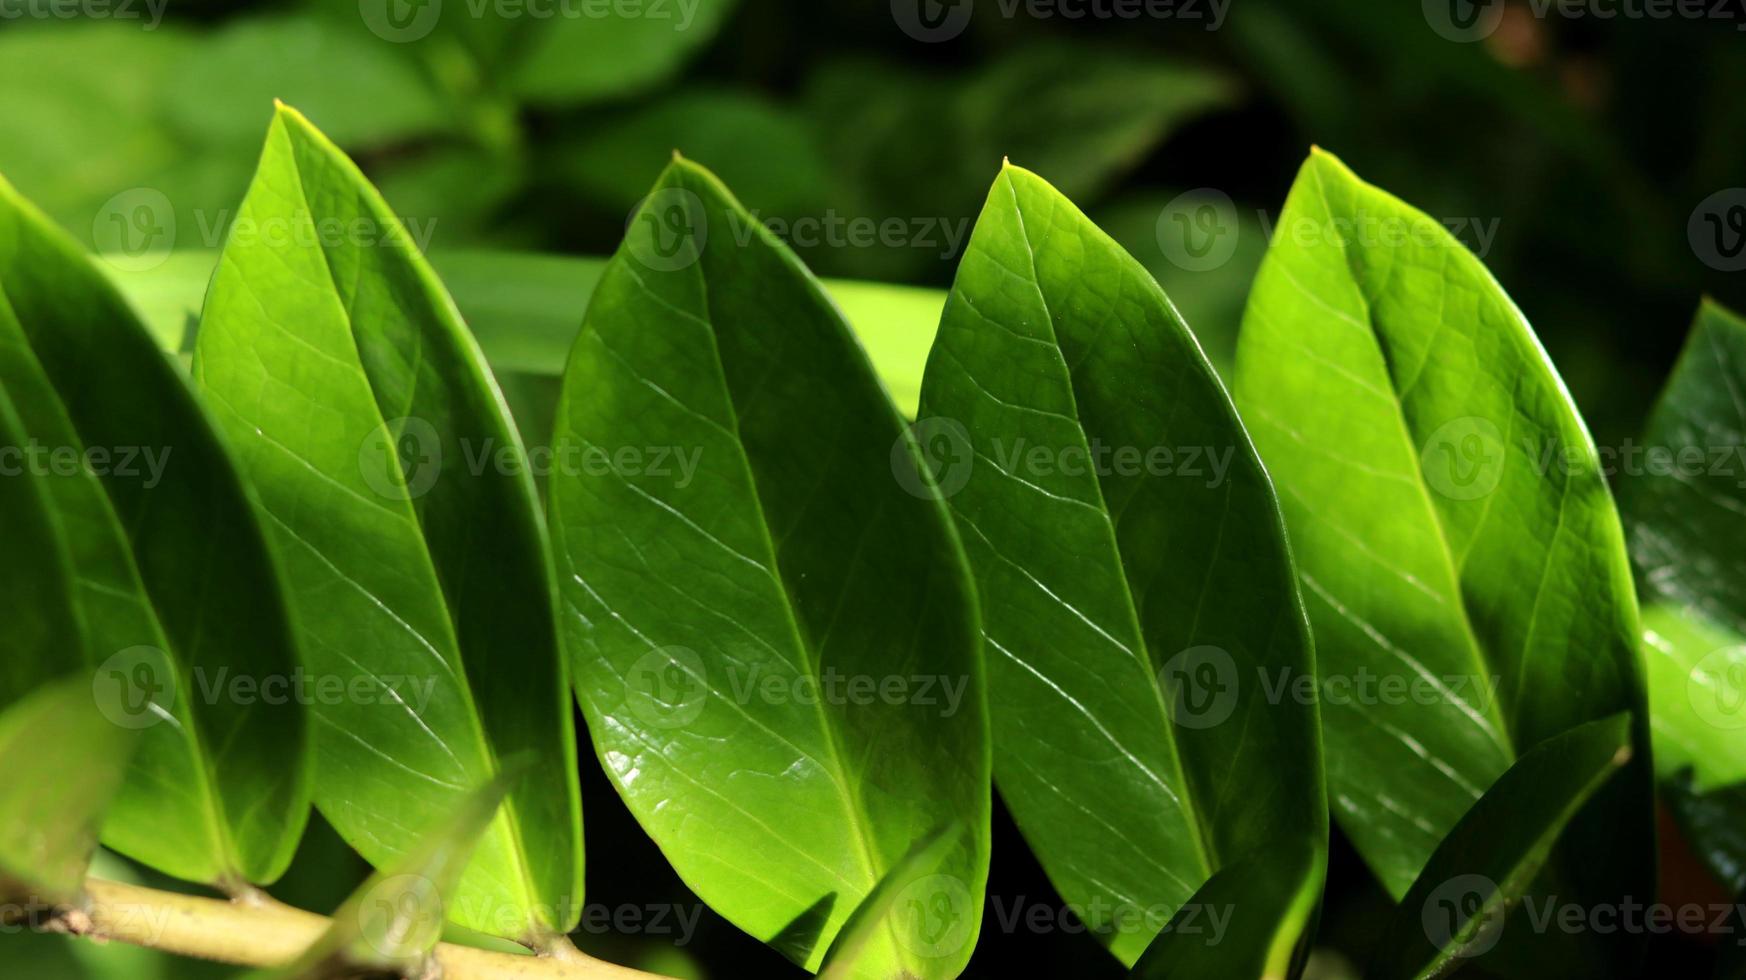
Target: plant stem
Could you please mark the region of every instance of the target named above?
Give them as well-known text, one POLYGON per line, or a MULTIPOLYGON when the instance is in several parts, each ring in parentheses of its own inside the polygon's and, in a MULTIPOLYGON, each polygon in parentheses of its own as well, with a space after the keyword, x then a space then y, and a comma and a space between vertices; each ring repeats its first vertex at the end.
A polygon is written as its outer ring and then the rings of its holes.
MULTIPOLYGON (((332 923, 325 917, 282 905, 249 905, 162 891, 90 877, 86 882, 86 906, 56 919, 48 928, 101 941, 118 941, 175 954, 252 967, 276 967, 291 962, 318 939, 332 923)), ((561 959, 510 954, 441 943, 431 953, 445 980, 666 980, 656 975, 597 960, 578 951, 561 959)))

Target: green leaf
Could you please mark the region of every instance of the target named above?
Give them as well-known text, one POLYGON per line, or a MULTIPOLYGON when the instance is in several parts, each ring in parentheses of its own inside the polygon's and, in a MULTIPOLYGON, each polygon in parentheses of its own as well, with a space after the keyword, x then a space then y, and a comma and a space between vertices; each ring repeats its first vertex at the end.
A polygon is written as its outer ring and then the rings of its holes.
POLYGON ((1746 781, 1746 679, 1746 638, 1721 628, 1689 608, 1669 603, 1655 603, 1644 608, 1644 646, 1657 773, 1667 779, 1689 770, 1693 777, 1687 788, 1700 793, 1746 781))
POLYGON ((540 106, 568 106, 637 94, 660 84, 678 72, 690 56, 711 40, 735 6, 735 0, 677 0, 671 3, 575 5, 572 15, 538 23, 539 30, 522 32, 527 48, 513 63, 510 87, 515 95, 540 106))
MULTIPOLYGON (((452 251, 433 254, 429 259, 447 286, 495 370, 559 377, 579 326, 574 310, 585 309, 606 261, 535 253, 452 251)), ((913 417, 919 395, 923 366, 937 328, 945 296, 940 290, 849 280, 823 280, 828 293, 846 317, 902 412, 913 417)), ((106 265, 102 268, 136 307, 166 349, 179 349, 196 321, 217 254, 204 252, 175 252, 150 270, 125 270, 106 265)))
POLYGON ((943 893, 948 904, 953 900, 955 879, 949 876, 941 877, 940 870, 968 832, 962 823, 954 823, 918 841, 909 852, 891 868, 848 918, 826 952, 819 970, 820 980, 847 980, 857 975, 870 949, 878 948, 880 938, 888 931, 909 928, 904 923, 904 917, 925 919, 930 901, 943 893))
POLYGON ((707 159, 724 180, 767 215, 793 216, 826 206, 827 172, 809 124, 792 109, 732 89, 690 89, 602 124, 554 151, 554 169, 569 188, 622 215, 635 206, 647 189, 647 175, 666 163, 675 149, 692 159, 707 159))
POLYGON ((864 958, 860 976, 954 977, 968 959, 975 938, 989 851, 988 749, 974 600, 947 514, 906 469, 911 442, 865 358, 818 283, 783 245, 761 228, 739 237, 750 218, 717 180, 694 164, 676 160, 664 173, 596 288, 567 372, 554 440, 557 452, 576 461, 548 487, 570 654, 597 751, 622 796, 690 888, 733 923, 813 969, 850 914, 919 839, 955 819, 970 829, 941 863, 943 884, 926 921, 886 930, 864 958))
POLYGON ((481 837, 485 834, 512 785, 525 776, 526 757, 518 764, 510 763, 491 782, 464 795, 451 810, 433 819, 416 844, 391 866, 375 873, 336 911, 326 932, 295 963, 263 975, 274 980, 336 980, 377 972, 390 972, 398 976, 422 976, 428 956, 443 936, 444 911, 481 837))
POLYGON ((29 901, 65 906, 76 902, 95 849, 104 812, 121 786, 138 739, 138 732, 113 723, 98 710, 89 679, 81 673, 40 688, 0 711, 0 765, 8 775, 0 784, 0 901, 13 904, 29 901))
POLYGON ((1735 634, 1746 635, 1746 567, 1739 558, 1746 539, 1746 373, 1746 320, 1708 299, 1700 308, 1684 349, 1647 424, 1640 459, 1620 461, 1631 464, 1623 472, 1621 503, 1629 524, 1632 556, 1647 595, 1685 606, 1735 634))
POLYGON ((10 404, 19 465, 37 473, 46 526, 59 539, 81 630, 62 633, 33 670, 37 678, 83 668, 101 707, 118 725, 144 729, 140 750, 104 833, 106 845, 179 878, 228 886, 277 878, 288 864, 308 811, 305 717, 297 703, 262 696, 267 684, 289 681, 298 664, 274 567, 249 496, 209 421, 158 346, 72 241, 0 180, 0 386, 10 404))
MULTIPOLYGON (((997 777, 1003 798, 1055 886, 1124 963, 1133 964, 1165 922, 1121 913, 1182 905, 1213 873, 1286 833, 1326 838, 1314 696, 1269 703, 1269 683, 1288 691, 1314 676, 1314 660, 1277 502, 1228 396, 1173 307, 1144 269, 1043 179, 1009 164, 996 179, 951 292, 924 385, 917 437, 946 457, 938 476, 970 557, 984 609, 997 777)), ((1303 877, 1290 886, 1317 894, 1320 877, 1303 877)))
POLYGON ((186 137, 207 145, 234 148, 251 144, 270 115, 275 98, 295 103, 323 120, 331 139, 353 148, 373 147, 450 128, 449 114, 400 47, 345 24, 310 13, 231 20, 201 42, 197 56, 182 60, 163 94, 166 115, 186 137))
POLYGON ((1488 970, 1497 966, 1484 958, 1506 931, 1539 929, 1531 907, 1526 915, 1508 916, 1552 851, 1555 842, 1584 805, 1631 758, 1634 735, 1630 717, 1621 713, 1544 740, 1520 757, 1482 796, 1444 839, 1400 903, 1381 938, 1369 975, 1382 979, 1439 977, 1465 964, 1488 970))
MULTIPOLYGON (((1434 220, 1362 181, 1326 152, 1315 151, 1295 182, 1251 296, 1238 348, 1237 403, 1277 484, 1303 582, 1326 692, 1323 707, 1330 798, 1342 826, 1391 894, 1403 895, 1456 821, 1522 752, 1580 723, 1633 710, 1635 762, 1571 823, 1566 860, 1553 859, 1565 879, 1563 897, 1599 904, 1651 893, 1654 883, 1652 794, 1639 622, 1620 526, 1590 436, 1527 323, 1485 268, 1434 220)), ((1606 959, 1609 942, 1592 941, 1586 954, 1606 959)))
POLYGON ((194 375, 236 445, 238 461, 257 489, 288 582, 309 672, 347 693, 313 700, 318 806, 341 835, 378 868, 400 859, 417 843, 413 829, 492 777, 508 754, 527 751, 544 778, 519 783, 478 849, 449 913, 462 926, 535 943, 567 930, 580 913, 582 853, 574 742, 565 669, 558 653, 549 555, 522 446, 476 346, 436 278, 379 196, 347 158, 294 110, 281 107, 210 289, 196 347, 194 375))
POLYGON ((160 113, 162 93, 179 67, 194 58, 195 36, 167 24, 149 32, 119 20, 21 24, 11 21, 0 35, 0 121, 13 137, 0 142, 0 171, 49 213, 82 238, 88 234, 103 202, 120 190, 153 180, 183 157, 175 133, 160 113))
POLYGON ((1326 840, 1305 840, 1287 837, 1218 870, 1176 914, 1142 955, 1130 975, 1137 980, 1190 980, 1210 976, 1250 977, 1279 980, 1300 975, 1319 912, 1320 887, 1305 887, 1305 881, 1319 886, 1326 876, 1326 840))
POLYGON ((1639 454, 1621 458, 1621 505, 1627 522, 1632 557, 1645 598, 1645 646, 1657 773, 1671 784, 1666 796, 1705 862, 1735 890, 1746 887, 1746 844, 1737 828, 1746 817, 1746 749, 1746 597, 1746 569, 1739 556, 1746 543, 1741 514, 1746 513, 1746 413, 1741 399, 1746 387, 1746 320, 1708 299, 1701 306, 1682 353, 1647 424, 1639 454))

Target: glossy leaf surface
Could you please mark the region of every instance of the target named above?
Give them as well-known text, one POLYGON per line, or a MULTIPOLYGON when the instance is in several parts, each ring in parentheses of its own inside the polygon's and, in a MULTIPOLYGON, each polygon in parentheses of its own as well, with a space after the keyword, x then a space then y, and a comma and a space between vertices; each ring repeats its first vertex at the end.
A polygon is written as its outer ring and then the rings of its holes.
POLYGON ((946 884, 915 928, 887 930, 868 951, 858 976, 955 976, 974 943, 988 856, 988 755, 976 621, 970 584, 945 509, 916 485, 907 432, 839 314, 807 270, 702 168, 677 160, 663 174, 596 289, 566 375, 553 446, 576 465, 548 487, 568 641, 580 697, 602 762, 628 805, 690 887, 729 920, 814 969, 851 912, 917 840, 955 819, 970 829, 942 863, 946 884))
MULTIPOLYGON (((1125 915, 1115 930, 1094 911, 1176 908, 1222 867, 1282 836, 1326 833, 1314 695, 1301 696, 1315 672, 1310 639, 1274 494, 1226 393, 1168 300, 1144 269, 1040 177, 1009 165, 995 181, 950 296, 926 377, 917 431, 940 467, 937 476, 971 558, 984 610, 997 776, 1003 797, 1059 892, 1076 907, 1089 910, 1117 958, 1131 964, 1165 923, 1125 915)), ((1320 879, 1305 877, 1291 885, 1315 894, 1320 879)))
MULTIPOLYGON (((1637 610, 1620 526, 1591 438, 1528 324, 1484 267, 1435 220, 1363 181, 1326 152, 1314 151, 1293 186, 1250 299, 1238 348, 1236 399, 1280 493, 1317 641, 1331 808, 1390 894, 1403 895, 1455 822, 1523 751, 1584 722, 1632 710, 1634 762, 1571 823, 1560 894, 1599 904, 1653 890, 1654 826, 1637 610)), ((1586 944, 1600 958, 1607 942, 1586 944)))
MULTIPOLYGON (((27 536, 52 535, 62 559, 35 568, 30 589, 45 589, 63 573, 81 630, 52 627, 49 645, 8 652, 9 668, 30 681, 74 671, 85 673, 98 706, 119 726, 143 731, 139 752, 104 833, 110 847, 179 878, 228 886, 273 880, 285 869, 305 821, 308 805, 305 723, 297 703, 261 697, 263 685, 289 682, 297 666, 279 582, 249 496, 210 422, 168 359, 74 243, 0 180, 0 390, 9 406, 7 463, 31 478, 43 509, 27 536)), ((20 622, 54 622, 53 602, 24 614, 20 622)), ((29 562, 25 536, 6 562, 29 562)))
POLYGON ((1645 601, 1645 645, 1658 774, 1671 782, 1666 796, 1705 862, 1735 890, 1746 886, 1746 844, 1738 828, 1746 823, 1746 618, 1746 319, 1707 299, 1699 310, 1685 346, 1641 437, 1641 456, 1625 459, 1621 499, 1634 563, 1645 601))
POLYGON ((196 349, 194 376, 237 447, 239 462, 257 489, 289 585, 307 665, 328 694, 312 699, 318 777, 316 802, 343 837, 379 868, 403 857, 432 813, 445 812, 494 775, 504 755, 528 752, 537 775, 520 782, 482 842, 449 910, 456 922, 482 931, 536 942, 571 925, 580 911, 581 847, 574 742, 565 671, 557 651, 549 557, 524 452, 481 355, 441 286, 380 198, 350 161, 294 110, 280 109, 208 295, 196 349))

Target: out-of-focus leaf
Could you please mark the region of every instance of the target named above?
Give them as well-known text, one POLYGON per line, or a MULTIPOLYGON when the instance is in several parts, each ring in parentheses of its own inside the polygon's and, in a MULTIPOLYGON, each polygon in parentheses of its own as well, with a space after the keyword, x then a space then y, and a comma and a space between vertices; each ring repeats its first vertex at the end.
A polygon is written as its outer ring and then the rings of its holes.
MULTIPOLYGON (((1009 164, 995 181, 947 303, 925 381, 916 430, 940 467, 938 477, 969 554, 984 609, 996 770, 1003 798, 1056 888, 1122 962, 1132 965, 1165 923, 1120 911, 1182 906, 1218 870, 1289 834, 1313 840, 1327 833, 1314 697, 1268 699, 1266 682, 1289 692, 1316 674, 1310 638, 1274 493, 1226 392, 1166 297, 1142 267, 1043 179, 1009 164)), ((1303 874, 1281 888, 1318 896, 1320 859, 1275 871, 1303 874)), ((1283 929, 1277 939, 1294 949, 1300 936, 1283 929)), ((1282 916, 1296 899, 1270 907, 1282 916)))
MULTIPOLYGON (((605 260, 529 253, 455 251, 434 253, 430 258, 493 367, 498 371, 558 377, 581 322, 577 310, 585 310, 605 264, 605 260)), ((849 322, 901 411, 913 417, 926 357, 938 327, 944 291, 853 280, 823 280, 828 293, 849 322)), ((166 349, 182 349, 197 319, 216 257, 216 252, 177 253, 149 270, 133 271, 101 266, 133 304, 166 349)))
POLYGON ((1704 861, 1734 889, 1746 888, 1746 838, 1739 829, 1746 819, 1746 761, 1746 467, 1746 320, 1708 299, 1701 306, 1682 353, 1647 424, 1638 455, 1621 458, 1621 504, 1627 521, 1632 555, 1647 607, 1645 644, 1658 772, 1679 785, 1668 789, 1668 799, 1704 861))
MULTIPOLYGON (((1280 492, 1316 636, 1319 669, 1347 693, 1323 704, 1330 798, 1344 829, 1391 894, 1403 895, 1455 822, 1521 753, 1571 727, 1625 711, 1634 712, 1634 762, 1575 818, 1541 888, 1567 901, 1608 905, 1654 888, 1653 799, 1639 623, 1622 533, 1592 440, 1525 320, 1480 262, 1434 220, 1359 179, 1333 156, 1316 150, 1294 184, 1251 296, 1238 349, 1237 400, 1280 492)), ((1639 936, 1535 936, 1539 952, 1573 969, 1628 964, 1639 936)))
POLYGON ((628 214, 648 188, 647 174, 658 171, 676 150, 688 158, 709 161, 713 169, 762 215, 816 215, 828 205, 825 165, 810 128, 797 113, 757 97, 731 90, 689 90, 602 124, 556 151, 554 163, 567 188, 574 188, 609 209, 628 214))
POLYGON ((375 972, 419 977, 431 951, 442 938, 446 904, 454 898, 456 887, 481 837, 485 834, 512 784, 526 774, 526 766, 511 762, 489 783, 464 795, 451 809, 430 820, 416 843, 391 865, 375 873, 333 914, 331 927, 294 964, 263 974, 261 980, 341 980, 375 972))
POLYGON ((85 644, 70 630, 31 668, 9 649, 14 668, 44 676, 84 669, 100 709, 118 725, 143 730, 142 744, 105 830, 105 844, 177 878, 227 886, 275 880, 289 861, 308 810, 306 739, 302 708, 291 699, 262 696, 276 683, 289 685, 297 662, 276 571, 250 499, 214 429, 166 357, 75 243, 0 179, 0 387, 15 414, 16 447, 36 480, 51 526, 61 537, 85 644))
POLYGON ((7 26, 0 34, 0 121, 8 137, 0 140, 0 172, 76 235, 86 241, 104 200, 174 165, 182 156, 175 134, 168 129, 159 110, 164 89, 175 72, 193 58, 195 43, 191 35, 167 25, 151 31, 114 20, 7 26))
POLYGON ((383 201, 348 158, 295 111, 283 107, 272 124, 256 178, 211 285, 196 346, 193 375, 236 444, 240 466, 256 486, 289 585, 306 663, 313 674, 340 678, 355 695, 314 701, 318 804, 334 827, 376 867, 391 865, 417 843, 410 829, 457 803, 512 753, 531 753, 544 779, 519 783, 479 847, 449 912, 461 925, 538 944, 568 929, 580 912, 582 854, 574 741, 566 673, 557 648, 550 559, 524 452, 483 360, 447 295, 383 201))
MULTIPOLYGON (((1522 755, 1484 794, 1445 837, 1399 905, 1381 937, 1369 976, 1385 980, 1440 977, 1463 965, 1475 964, 1483 970, 1494 966, 1483 958, 1495 947, 1503 931, 1536 929, 1532 914, 1508 915, 1523 897, 1560 836, 1588 800, 1630 760, 1634 737, 1629 716, 1621 714, 1582 725, 1542 741, 1522 755)), ((1588 860, 1603 861, 1605 856, 1593 853, 1588 860)))
POLYGON ((373 170, 372 176, 384 197, 415 236, 422 251, 445 243, 481 244, 494 213, 519 189, 524 176, 521 167, 499 155, 469 146, 437 146, 401 160, 395 160, 373 170))
POLYGON ((400 47, 309 13, 231 20, 201 42, 197 55, 179 61, 163 93, 165 113, 188 136, 209 146, 232 147, 252 145, 264 123, 271 118, 275 98, 296 103, 322 119, 329 137, 350 147, 366 148, 445 129, 450 121, 443 107, 400 47))
POLYGON ((824 290, 782 243, 761 230, 740 242, 728 229, 747 218, 722 184, 694 164, 676 160, 664 173, 596 289, 565 376, 554 446, 577 463, 548 486, 567 633, 580 698, 601 760, 627 804, 691 889, 732 922, 813 969, 852 912, 918 839, 955 819, 969 829, 930 879, 921 918, 891 923, 857 963, 856 976, 954 977, 968 960, 977 932, 989 851, 988 745, 974 596, 948 516, 912 466, 913 441, 824 290))
POLYGON ((97 843, 104 812, 122 783, 140 733, 114 723, 98 710, 89 676, 77 674, 39 688, 0 710, 0 765, 7 777, 0 781, 0 901, 12 906, 23 904, 71 905, 77 901, 97 843))
POLYGON ((735 0, 677 0, 671 3, 568 5, 573 14, 543 21, 519 36, 525 50, 512 62, 511 90, 523 99, 542 106, 569 106, 637 94, 665 82, 699 49, 710 41, 735 5, 735 0))
MULTIPOLYGON (((829 64, 808 81, 807 103, 824 151, 840 183, 834 203, 840 209, 877 221, 889 218, 938 220, 967 229, 985 190, 987 173, 1008 156, 1044 176, 1071 198, 1090 201, 1188 119, 1232 101, 1235 87, 1226 77, 1207 69, 1072 45, 1048 44, 1023 48, 970 76, 932 78, 877 62, 845 60, 829 64)), ((815 251, 813 261, 835 271, 879 278, 945 277, 945 268, 959 257, 932 247, 815 251)))
POLYGON ((1196 980, 1203 977, 1254 977, 1260 980, 1283 980, 1300 975, 1315 928, 1320 901, 1320 885, 1326 877, 1326 840, 1309 840, 1286 837, 1216 871, 1169 921, 1136 963, 1131 975, 1136 980, 1196 980))

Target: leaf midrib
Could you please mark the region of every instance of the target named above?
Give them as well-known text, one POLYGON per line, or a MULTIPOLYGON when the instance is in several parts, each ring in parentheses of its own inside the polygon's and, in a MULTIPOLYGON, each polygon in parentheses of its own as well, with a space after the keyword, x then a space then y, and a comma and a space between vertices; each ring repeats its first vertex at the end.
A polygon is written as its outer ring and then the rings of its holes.
MULTIPOLYGON (((1433 502, 1421 466, 1412 466, 1408 477, 1426 514, 1451 590, 1450 597, 1458 616, 1467 650, 1484 678, 1495 676, 1496 666, 1479 640, 1473 625, 1454 554, 1446 530, 1433 502)), ((1362 321, 1366 326, 1376 354, 1385 367, 1390 363, 1382 345, 1369 296, 1365 293, 1356 263, 1342 234, 1330 236, 1338 249, 1355 297, 1361 305, 1362 321)), ((1417 460, 1411 428, 1406 418, 1398 382, 1392 370, 1384 370, 1389 385, 1391 416, 1408 460, 1417 460)), ((1510 726, 1497 702, 1495 695, 1486 699, 1486 713, 1499 727, 1503 748, 1508 749, 1511 762, 1519 754, 1510 726)), ((1332 220, 1333 208, 1321 171, 1322 165, 1318 157, 1308 167, 1315 179, 1316 195, 1324 217, 1332 220)), ((1282 273, 1290 280, 1289 271, 1281 265, 1282 273)))
MULTIPOLYGON (((1220 865, 1211 844, 1211 830, 1206 824, 1208 817, 1198 804, 1199 791, 1187 777, 1176 733, 1170 721, 1170 712, 1148 654, 1147 638, 1141 626, 1136 601, 1123 563, 1110 509, 1100 479, 1091 481, 1097 495, 1097 508, 1103 518, 1101 525, 1107 533, 1106 543, 1120 573, 1123 604, 1136 648, 1127 651, 1146 679, 1145 686, 1153 695, 1166 737, 1161 740, 1169 749, 1171 762, 1182 790, 1178 807, 1187 818, 1204 876, 1209 878, 1220 865)), ((1031 268, 1031 282, 1044 313, 1043 320, 1050 332, 1049 347, 1066 380, 1072 424, 1079 437, 1082 448, 1089 454, 1089 447, 1079 407, 1078 378, 1066 361, 1036 263, 1036 252, 1010 170, 1003 170, 999 180, 1008 191, 1031 268)))
MULTIPOLYGON (((410 516, 412 525, 417 528, 420 550, 441 617, 444 633, 456 662, 450 665, 458 674, 457 684, 478 749, 490 775, 502 771, 464 667, 464 655, 454 627, 454 617, 428 548, 423 519, 417 508, 402 500, 387 504, 410 516)), ((526 851, 520 817, 512 795, 507 794, 501 803, 505 835, 517 864, 515 884, 522 893, 529 926, 546 925, 535 911, 540 904, 526 851)), ((316 250, 332 288, 330 295, 344 320, 359 379, 370 393, 375 425, 371 431, 386 430, 386 420, 376 396, 376 387, 364 364, 350 303, 340 303, 341 286, 328 255, 328 247, 323 236, 317 236, 316 250)), ((281 118, 277 122, 286 139, 286 155, 295 176, 297 189, 307 214, 315 214, 297 155, 295 141, 299 138, 281 118)), ((366 205, 376 205, 377 219, 399 226, 399 219, 367 189, 364 198, 366 205)), ((393 471, 403 491, 406 487, 406 477, 397 454, 389 454, 395 463, 393 471)), ((337 152, 318 135, 310 132, 307 136, 323 151, 335 156, 337 152)), ((442 315, 450 312, 443 303, 433 302, 442 315)), ((429 298, 429 284, 420 276, 420 283, 429 298)), ((408 391, 416 391, 416 376, 408 391)), ((419 336, 421 357, 425 340, 419 336)))

